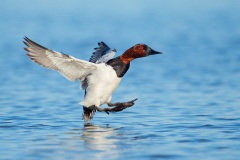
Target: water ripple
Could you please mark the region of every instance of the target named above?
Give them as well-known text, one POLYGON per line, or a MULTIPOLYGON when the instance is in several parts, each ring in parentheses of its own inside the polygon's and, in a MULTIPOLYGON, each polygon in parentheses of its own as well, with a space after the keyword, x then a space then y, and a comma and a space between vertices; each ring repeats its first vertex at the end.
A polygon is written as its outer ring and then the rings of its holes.
POLYGON ((61 1, 57 4, 52 1, 42 0, 26 4, 27 1, 1 1, 0 18, 4 22, 0 27, 1 31, 0 50, 0 159, 87 159, 177 159, 181 160, 210 159, 224 160, 229 159, 240 159, 240 112, 239 108, 240 90, 240 51, 240 26, 239 15, 240 1, 182 1, 178 3, 174 1, 142 1, 138 3, 131 1, 112 1, 105 2, 101 1, 88 2, 82 1, 61 1), (131 63, 131 67, 114 94, 113 101, 124 101, 139 98, 134 106, 118 113, 96 113, 91 124, 84 125, 82 118, 82 107, 78 104, 84 96, 84 92, 79 90, 79 82, 72 83, 63 78, 59 73, 44 69, 31 62, 25 55, 22 42, 23 36, 28 36, 43 45, 58 51, 62 51, 78 58, 88 60, 97 42, 102 40, 110 46, 118 50, 117 57, 129 47, 137 43, 145 43, 165 54, 140 59, 131 63))

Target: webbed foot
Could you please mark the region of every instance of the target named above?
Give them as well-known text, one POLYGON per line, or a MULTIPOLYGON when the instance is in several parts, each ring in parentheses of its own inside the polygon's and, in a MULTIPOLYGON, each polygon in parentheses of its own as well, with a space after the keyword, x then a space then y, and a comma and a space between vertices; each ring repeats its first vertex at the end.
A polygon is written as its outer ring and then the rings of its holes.
POLYGON ((119 112, 125 109, 134 105, 134 103, 137 99, 136 97, 136 99, 126 102, 120 102, 112 103, 108 103, 108 106, 113 108, 102 108, 96 107, 96 110, 99 112, 107 112, 105 113, 109 114, 109 112, 119 112), (116 107, 113 107, 114 106, 116 107))

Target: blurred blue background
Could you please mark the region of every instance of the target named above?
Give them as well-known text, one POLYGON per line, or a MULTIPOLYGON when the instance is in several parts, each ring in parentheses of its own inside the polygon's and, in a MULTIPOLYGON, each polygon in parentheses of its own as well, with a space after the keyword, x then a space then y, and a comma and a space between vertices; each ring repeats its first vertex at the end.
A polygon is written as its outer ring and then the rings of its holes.
POLYGON ((0 7, 0 114, 0 159, 103 159, 107 158, 112 159, 155 159, 238 159, 240 147, 240 112, 239 107, 240 91, 240 13, 240 1, 236 0, 209 1, 205 0, 199 1, 184 0, 176 1, 141 0, 123 1, 100 1, 94 0, 86 1, 68 0, 50 1, 44 0, 38 1, 20 0, 22 1, 2 0, 0 7), (145 43, 154 49, 164 54, 136 60, 131 65, 130 69, 114 94, 113 101, 126 101, 139 97, 135 106, 119 113, 107 115, 102 113, 96 113, 91 126, 84 126, 81 118, 82 107, 77 104, 83 99, 83 91, 79 90, 79 83, 71 83, 57 73, 43 68, 31 62, 25 54, 23 42, 24 35, 40 44, 51 49, 68 54, 87 61, 99 41, 103 41, 111 47, 117 49, 117 56, 122 54, 125 50, 138 43, 145 43))

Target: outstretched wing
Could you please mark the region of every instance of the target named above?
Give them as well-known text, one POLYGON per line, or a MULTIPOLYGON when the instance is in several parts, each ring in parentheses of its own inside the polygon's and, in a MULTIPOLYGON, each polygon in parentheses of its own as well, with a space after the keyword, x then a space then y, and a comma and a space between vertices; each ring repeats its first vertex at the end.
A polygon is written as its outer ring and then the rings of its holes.
POLYGON ((98 45, 100 46, 94 49, 97 51, 93 52, 93 53, 89 61, 93 63, 105 63, 111 59, 112 59, 115 54, 116 54, 116 50, 115 49, 111 50, 104 42, 99 42, 98 45))
POLYGON ((28 48, 23 48, 28 52, 27 56, 33 61, 46 68, 47 68, 58 71, 59 72, 70 81, 76 81, 77 79, 84 80, 86 76, 90 74, 91 72, 97 68, 96 64, 75 58, 66 54, 62 54, 58 52, 48 49, 38 44, 26 37, 24 39, 24 43, 27 47, 28 48))

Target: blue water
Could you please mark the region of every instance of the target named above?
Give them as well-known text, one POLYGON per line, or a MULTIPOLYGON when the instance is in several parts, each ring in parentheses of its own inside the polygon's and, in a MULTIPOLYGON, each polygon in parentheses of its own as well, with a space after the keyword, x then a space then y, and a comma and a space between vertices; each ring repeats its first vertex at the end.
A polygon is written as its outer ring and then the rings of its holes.
POLYGON ((213 160, 238 160, 240 155, 240 13, 240 1, 235 0, 210 1, 206 0, 196 1, 185 0, 179 1, 134 1, 82 1, 72 0, 55 2, 46 0, 36 1, 20 0, 1 1, 0 10, 0 135, 0 159, 121 159, 167 159, 192 160, 196 159, 213 160), (25 55, 24 46, 22 42, 24 35, 49 48, 66 53, 81 59, 88 60, 98 41, 103 41, 112 47, 117 49, 119 55, 127 49, 137 43, 144 43, 165 54, 139 59, 131 63, 131 67, 113 96, 113 102, 131 100, 135 98, 139 98, 134 106, 121 112, 108 115, 104 113, 96 113, 91 125, 85 126, 82 117, 82 107, 78 104, 83 98, 83 91, 79 90, 79 82, 73 83, 68 81, 56 72, 45 69, 31 62, 25 55))

